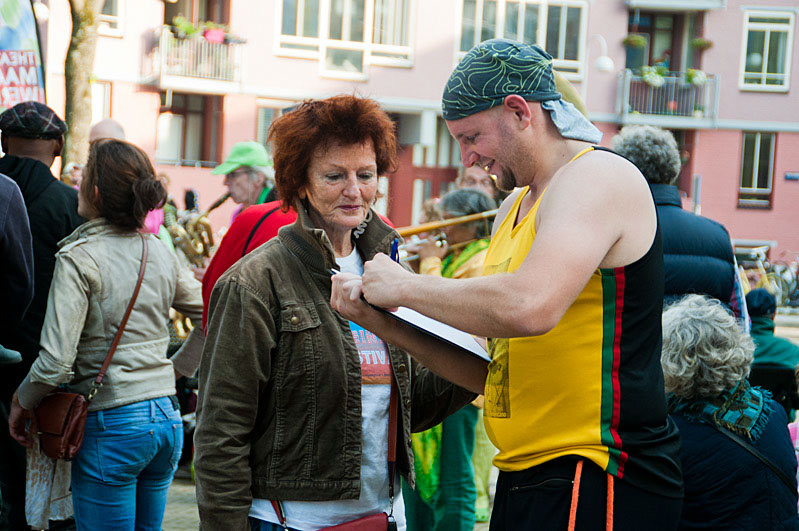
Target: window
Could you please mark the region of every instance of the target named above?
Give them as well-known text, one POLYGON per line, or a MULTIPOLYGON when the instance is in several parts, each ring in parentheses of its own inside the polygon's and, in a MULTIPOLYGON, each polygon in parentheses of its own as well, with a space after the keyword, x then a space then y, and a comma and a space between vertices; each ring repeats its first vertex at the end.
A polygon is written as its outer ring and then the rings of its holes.
POLYGON ((775 137, 773 133, 743 133, 742 164, 738 205, 746 207, 771 207, 772 184, 775 137))
POLYGON ((94 124, 102 120, 110 117, 111 84, 108 82, 93 81, 91 84, 91 91, 92 101, 91 108, 92 112, 91 123, 94 124))
POLYGON ((368 77, 368 67, 372 65, 395 66, 411 66, 411 3, 415 0, 282 0, 278 44, 279 54, 319 60, 322 74, 343 79, 364 80, 368 77))
POLYGON ((742 50, 740 85, 742 89, 749 90, 787 92, 789 85, 791 53, 795 13, 790 12, 774 11, 751 11, 745 13, 744 34, 742 50))
POLYGON ((463 0, 459 57, 480 42, 493 38, 506 38, 532 44, 538 44, 553 56, 553 66, 570 78, 579 78, 584 42, 586 19, 584 10, 587 4, 584 0, 463 0))
POLYGON ((156 161, 160 163, 206 167, 217 166, 219 158, 219 143, 218 132, 220 128, 219 118, 222 112, 222 101, 220 97, 190 94, 168 93, 161 93, 161 109, 157 122, 156 161))
POLYGON ((103 35, 114 36, 122 36, 121 12, 123 12, 124 0, 105 0, 99 16, 99 21, 98 32, 103 35))
POLYGON ((268 107, 258 107, 257 111, 256 132, 256 140, 266 147, 267 151, 271 154, 271 146, 267 142, 269 128, 274 120, 276 120, 281 114, 281 109, 268 107))

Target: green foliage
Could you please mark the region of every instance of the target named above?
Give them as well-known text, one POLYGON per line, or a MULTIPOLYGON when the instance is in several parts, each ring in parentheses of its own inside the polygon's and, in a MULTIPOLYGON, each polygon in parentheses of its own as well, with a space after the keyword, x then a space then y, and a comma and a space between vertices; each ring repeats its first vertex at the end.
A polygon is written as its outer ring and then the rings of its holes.
POLYGON ((713 42, 709 40, 702 37, 696 37, 689 42, 690 46, 695 49, 701 51, 708 49, 713 46, 713 42))
POLYGON ((688 69, 685 74, 685 78, 687 83, 698 86, 704 85, 707 81, 707 76, 702 70, 696 69, 688 69))
POLYGON ((198 29, 191 21, 180 15, 173 17, 172 22, 177 38, 189 38, 198 33, 198 29))
POLYGON ((627 34, 622 41, 622 43, 625 47, 634 48, 644 48, 647 43, 646 39, 643 35, 637 34, 627 34))

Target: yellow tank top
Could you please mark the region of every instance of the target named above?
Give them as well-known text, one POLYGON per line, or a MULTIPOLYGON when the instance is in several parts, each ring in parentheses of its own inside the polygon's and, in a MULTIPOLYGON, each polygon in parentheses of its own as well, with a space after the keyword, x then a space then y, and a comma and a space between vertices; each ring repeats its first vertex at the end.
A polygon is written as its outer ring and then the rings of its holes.
MULTIPOLYGON (((488 435, 499 451, 493 463, 502 471, 523 470, 566 455, 577 455, 591 460, 611 474, 649 491, 674 496, 681 496, 681 477, 678 463, 679 437, 674 423, 667 417, 662 371, 660 365, 661 316, 663 299, 663 266, 662 245, 658 229, 648 252, 636 262, 622 267, 595 269, 585 287, 554 328, 541 336, 489 340, 490 365, 485 390, 484 418, 488 435)), ((513 227, 527 190, 523 189, 492 239, 484 263, 483 275, 516 271, 529 253, 536 235, 535 220, 545 189, 528 214, 513 227)), ((595 146, 580 152, 575 158, 593 149, 605 149, 595 146)))
MULTIPOLYGON (((606 469, 608 465, 609 453, 600 433, 602 372, 600 354, 602 350, 602 273, 597 270, 582 293, 553 330, 541 336, 505 339, 489 338, 489 352, 492 358, 486 383, 484 416, 487 433, 499 451, 493 463, 501 470, 510 471, 522 470, 564 455, 582 455, 606 469)), ((484 264, 483 275, 516 271, 529 252, 536 235, 535 218, 546 188, 525 217, 514 226, 522 202, 528 191, 526 187, 518 197, 492 239, 484 264)), ((592 149, 588 148, 575 156, 573 160, 592 149)))

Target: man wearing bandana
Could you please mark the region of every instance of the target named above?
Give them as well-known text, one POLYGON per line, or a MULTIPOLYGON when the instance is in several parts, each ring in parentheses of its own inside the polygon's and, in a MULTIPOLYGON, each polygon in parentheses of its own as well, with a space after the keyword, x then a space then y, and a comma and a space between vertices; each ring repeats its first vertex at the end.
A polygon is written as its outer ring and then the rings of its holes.
POLYGON ((624 158, 597 146, 602 134, 556 89, 551 56, 538 47, 501 39, 487 40, 469 51, 448 80, 442 100, 443 115, 454 138, 459 142, 464 166, 480 166, 496 176, 498 188, 514 192, 501 204, 480 278, 455 280, 411 274, 381 255, 366 264, 363 278, 335 275, 331 300, 338 311, 389 341, 399 344, 426 366, 462 386, 484 393, 486 431, 499 452, 494 461, 500 472, 490 529, 677 529, 683 497, 677 428, 667 415, 660 358, 663 287, 663 256, 655 206, 644 176, 624 158), (387 308, 405 306, 476 335, 487 337, 491 359, 488 369, 370 309, 359 300, 361 292, 370 303, 387 308))

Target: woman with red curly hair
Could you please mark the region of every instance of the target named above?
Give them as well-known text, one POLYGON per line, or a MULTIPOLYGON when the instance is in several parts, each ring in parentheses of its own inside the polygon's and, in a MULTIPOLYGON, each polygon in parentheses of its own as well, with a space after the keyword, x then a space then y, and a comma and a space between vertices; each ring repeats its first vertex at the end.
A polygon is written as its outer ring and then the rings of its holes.
POLYGON ((475 395, 436 376, 410 359, 409 355, 339 315, 330 307, 331 269, 361 274, 364 262, 380 252, 388 253, 398 235, 373 212, 378 177, 394 170, 397 162, 397 144, 392 121, 374 100, 352 96, 340 96, 307 102, 276 120, 270 129, 277 188, 284 207, 297 210, 297 222, 281 229, 278 236, 242 258, 217 281, 211 296, 206 340, 200 370, 200 391, 195 438, 195 464, 200 517, 204 528, 275 530, 281 529, 314 530, 366 518, 378 519, 384 527, 393 519, 400 530, 405 528, 399 475, 414 484, 409 433, 427 429, 472 400, 475 395), (389 432, 396 432, 396 477, 389 463, 389 432), (392 394, 400 404, 398 415, 389 415, 392 394))

